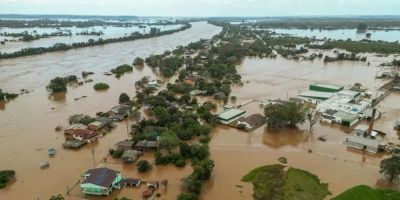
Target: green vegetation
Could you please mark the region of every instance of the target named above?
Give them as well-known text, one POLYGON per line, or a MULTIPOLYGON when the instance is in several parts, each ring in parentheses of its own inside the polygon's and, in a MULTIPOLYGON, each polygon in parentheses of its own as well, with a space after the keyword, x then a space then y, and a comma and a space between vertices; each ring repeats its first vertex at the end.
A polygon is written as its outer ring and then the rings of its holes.
POLYGON ((289 102, 284 101, 284 102, 277 103, 267 107, 264 109, 264 113, 267 119, 267 121, 268 127, 275 128, 280 128, 289 126, 290 127, 294 127, 298 124, 304 123, 306 118, 306 110, 301 103, 289 102))
POLYGON ((168 132, 163 133, 161 137, 160 138, 159 143, 159 147, 162 149, 167 149, 169 154, 171 154, 171 150, 179 145, 179 137, 178 139, 177 135, 170 131, 166 131, 168 132))
POLYGON ((131 41, 139 39, 143 39, 161 36, 166 35, 185 30, 192 26, 188 23, 180 28, 172 30, 151 32, 148 34, 142 34, 138 32, 132 33, 131 35, 117 38, 110 38, 106 39, 100 38, 96 40, 90 39, 86 42, 81 42, 69 44, 61 43, 57 43, 50 47, 39 47, 25 48, 21 50, 14 52, 10 53, 0 52, 0 59, 14 58, 23 56, 34 55, 57 51, 64 51, 77 48, 85 47, 89 46, 102 45, 110 43, 127 41, 131 41))
POLYGON ((19 94, 11 93, 3 92, 2 88, 1 90, 0 88, 0 101, 4 101, 13 99, 19 96, 19 94))
POLYGON ((198 196, 196 194, 190 193, 181 193, 177 198, 177 200, 198 200, 198 196))
POLYGON ((65 200, 65 198, 60 194, 56 195, 57 196, 53 195, 52 195, 49 200, 65 200))
POLYGON ((109 89, 109 85, 105 83, 97 83, 94 85, 94 89, 98 91, 99 90, 105 90, 109 89))
POLYGON ((133 62, 133 65, 138 66, 143 66, 144 64, 144 60, 141 58, 140 57, 136 57, 133 62))
POLYGON ((343 40, 329 40, 324 43, 325 44, 317 45, 308 45, 309 48, 322 49, 331 49, 336 48, 343 49, 349 51, 353 53, 366 53, 364 52, 373 53, 381 53, 385 54, 396 53, 400 53, 400 44, 397 42, 372 41, 366 40, 359 41, 343 40))
POLYGON ((49 84, 45 88, 51 91, 51 93, 63 92, 67 92, 67 85, 68 83, 77 82, 78 80, 77 76, 73 75, 69 75, 71 76, 61 77, 57 77, 51 80, 49 84))
POLYGON ((256 168, 243 177, 241 181, 248 182, 252 182, 254 188, 253 199, 258 200, 280 199, 287 200, 297 199, 300 200, 321 200, 325 197, 330 194, 327 184, 320 183, 320 180, 314 175, 300 169, 290 168, 285 172, 285 166, 278 164, 275 165, 269 165, 256 168))
POLYGON ((110 148, 109 153, 113 158, 121 158, 124 152, 123 150, 117 150, 111 149, 110 148))
POLYGON ((380 166, 380 173, 384 174, 388 179, 391 183, 392 182, 399 177, 400 173, 400 157, 398 156, 393 156, 389 158, 387 158, 382 160, 380 166))
POLYGON ((15 177, 15 171, 11 170, 3 170, 1 171, 0 172, 0 189, 6 187, 8 182, 13 178, 15 177))
POLYGON ((147 172, 150 170, 151 170, 152 167, 150 163, 146 160, 140 160, 139 162, 138 160, 137 167, 138 172, 142 173, 147 172))
POLYGON ((119 103, 122 104, 127 103, 131 101, 129 96, 125 93, 121 93, 119 97, 119 103))
POLYGON ((382 189, 374 189, 368 186, 364 185, 360 185, 349 189, 331 200, 385 200, 396 200, 400 199, 400 192, 394 190, 382 189))
POLYGON ((125 65, 121 65, 111 70, 111 73, 115 74, 117 78, 118 77, 119 77, 123 75, 128 72, 132 72, 133 71, 133 67, 127 64, 123 64, 125 65))

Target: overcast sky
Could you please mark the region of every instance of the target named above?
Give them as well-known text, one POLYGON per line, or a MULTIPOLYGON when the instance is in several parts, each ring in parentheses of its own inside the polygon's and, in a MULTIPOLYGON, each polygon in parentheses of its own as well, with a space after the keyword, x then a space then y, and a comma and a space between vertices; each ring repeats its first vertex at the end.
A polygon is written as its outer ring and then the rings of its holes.
POLYGON ((65 14, 88 15, 124 15, 147 16, 287 16, 310 15, 400 15, 400 0, 0 0, 0 14, 65 14))

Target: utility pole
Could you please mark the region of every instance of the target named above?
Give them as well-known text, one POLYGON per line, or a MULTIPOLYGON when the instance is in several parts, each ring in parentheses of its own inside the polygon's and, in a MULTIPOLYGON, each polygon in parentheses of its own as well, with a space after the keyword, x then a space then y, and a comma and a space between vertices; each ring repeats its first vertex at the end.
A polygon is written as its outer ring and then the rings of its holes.
POLYGON ((93 148, 91 152, 92 153, 93 167, 96 168, 95 157, 95 151, 93 148))

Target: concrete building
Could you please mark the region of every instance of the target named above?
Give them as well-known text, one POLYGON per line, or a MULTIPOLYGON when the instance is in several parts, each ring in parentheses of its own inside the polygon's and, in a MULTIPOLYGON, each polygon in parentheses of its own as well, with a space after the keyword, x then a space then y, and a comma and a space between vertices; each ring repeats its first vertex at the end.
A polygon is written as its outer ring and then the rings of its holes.
POLYGON ((217 116, 217 121, 222 124, 229 124, 236 120, 237 120, 243 117, 246 112, 238 109, 232 108, 231 109, 227 109, 225 110, 217 116))
POLYGON ((344 144, 345 144, 349 147, 365 150, 372 153, 377 153, 379 149, 379 141, 375 140, 376 139, 371 139, 363 137, 355 136, 356 135, 351 135, 347 137, 346 138, 344 144))

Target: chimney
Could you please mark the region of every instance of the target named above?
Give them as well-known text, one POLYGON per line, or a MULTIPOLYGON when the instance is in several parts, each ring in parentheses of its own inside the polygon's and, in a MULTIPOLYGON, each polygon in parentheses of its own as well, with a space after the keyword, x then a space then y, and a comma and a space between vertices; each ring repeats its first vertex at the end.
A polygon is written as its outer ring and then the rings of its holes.
POLYGON ((376 112, 376 108, 373 108, 371 117, 368 130, 368 134, 370 137, 373 128, 375 117, 376 112))

